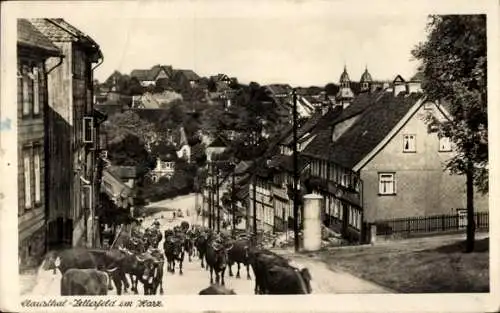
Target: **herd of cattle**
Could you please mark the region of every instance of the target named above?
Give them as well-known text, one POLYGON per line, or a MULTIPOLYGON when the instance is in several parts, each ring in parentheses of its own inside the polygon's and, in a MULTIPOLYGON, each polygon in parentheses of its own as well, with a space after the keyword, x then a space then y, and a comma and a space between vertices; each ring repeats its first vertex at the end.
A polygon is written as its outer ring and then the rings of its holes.
POLYGON ((288 260, 254 243, 248 234, 228 235, 197 226, 192 227, 185 221, 181 225, 167 230, 162 234, 159 228, 159 224, 143 232, 135 230, 116 248, 106 249, 97 249, 75 248, 50 252, 43 266, 45 270, 59 270, 62 274, 60 295, 106 295, 115 286, 117 294, 127 293, 128 288, 138 295, 138 283, 142 283, 144 295, 164 294, 164 264, 167 271, 173 273, 178 267, 178 273, 182 276, 184 257, 191 263, 196 256, 200 261, 202 269, 209 271, 210 286, 200 291, 199 295, 212 294, 235 294, 234 291, 226 289, 224 277, 228 268, 228 276, 233 276, 232 265, 237 264, 236 278, 240 278, 240 266, 246 266, 246 279, 251 279, 250 266, 255 276, 254 294, 311 294, 311 276, 307 268, 299 269, 289 264, 288 260), (163 252, 157 247, 164 237, 163 252), (130 277, 130 284, 126 276, 130 277))

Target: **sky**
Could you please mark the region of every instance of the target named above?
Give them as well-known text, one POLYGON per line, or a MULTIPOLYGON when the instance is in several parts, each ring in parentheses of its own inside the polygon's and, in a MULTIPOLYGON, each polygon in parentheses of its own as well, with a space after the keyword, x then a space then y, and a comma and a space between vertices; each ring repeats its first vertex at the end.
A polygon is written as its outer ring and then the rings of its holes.
MULTIPOLYGON (((314 10, 301 14, 253 14, 252 9, 247 15, 243 9, 237 14, 205 14, 200 10, 185 10, 180 14, 168 14, 149 16, 138 14, 115 14, 106 18, 99 14, 92 16, 86 14, 63 16, 67 21, 89 35, 99 44, 104 55, 104 63, 95 71, 95 77, 102 82, 115 70, 128 74, 134 69, 147 69, 156 64, 170 65, 177 69, 192 69, 202 77, 222 73, 236 77, 243 83, 255 81, 261 84, 286 83, 296 86, 323 86, 331 82, 337 83, 345 65, 352 80, 359 80, 366 66, 374 79, 392 79, 399 73, 405 78, 413 76, 418 65, 411 57, 411 49, 426 37, 427 14, 421 12, 400 14, 335 14, 335 7, 327 7, 332 11, 324 10, 318 15, 314 10)), ((282 7, 295 13, 299 7, 295 2, 288 2, 282 7)))

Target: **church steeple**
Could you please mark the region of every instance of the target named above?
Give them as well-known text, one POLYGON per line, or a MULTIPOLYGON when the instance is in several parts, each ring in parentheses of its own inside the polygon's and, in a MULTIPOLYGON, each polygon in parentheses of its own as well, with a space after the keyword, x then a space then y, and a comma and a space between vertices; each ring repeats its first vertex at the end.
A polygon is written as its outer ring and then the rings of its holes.
POLYGON ((365 66, 365 70, 361 77, 360 81, 361 85, 361 91, 369 91, 372 83, 373 81, 371 75, 368 71, 366 64, 365 66))
POLYGON ((345 108, 349 105, 354 97, 354 95, 350 87, 350 79, 348 74, 347 71, 346 65, 344 65, 344 70, 341 75, 340 78, 340 87, 336 97, 337 102, 345 108))
POLYGON ((341 88, 349 88, 350 86, 350 79, 348 74, 347 71, 346 65, 344 65, 344 70, 341 75, 339 80, 341 88))

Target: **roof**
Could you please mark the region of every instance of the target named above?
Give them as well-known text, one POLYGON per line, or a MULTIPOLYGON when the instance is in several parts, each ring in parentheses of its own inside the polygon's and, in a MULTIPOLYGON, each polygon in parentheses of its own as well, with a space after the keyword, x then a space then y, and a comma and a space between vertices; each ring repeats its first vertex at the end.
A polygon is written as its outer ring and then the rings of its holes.
POLYGON ((371 74, 368 71, 366 67, 365 70, 361 77, 360 81, 361 83, 366 82, 371 82, 373 81, 372 78, 371 74))
MULTIPOLYGON (((293 173, 293 155, 276 155, 271 158, 271 163, 270 161, 269 167, 279 169, 277 170, 282 170, 286 171, 290 173, 293 173)), ((298 158, 298 170, 301 171, 306 164, 305 159, 299 155, 298 158)))
POLYGON ((17 19, 17 43, 20 45, 40 49, 45 51, 47 55, 57 56, 61 54, 59 49, 45 36, 39 31, 26 19, 17 19))
POLYGON ((109 171, 113 174, 118 178, 122 179, 126 179, 137 178, 138 176, 138 172, 136 167, 134 166, 113 166, 113 165, 109 167, 109 171))
MULTIPOLYGON (((320 124, 324 124, 325 122, 330 121, 337 115, 341 113, 339 109, 333 109, 335 110, 330 110, 324 115, 320 112, 316 112, 307 120, 303 126, 298 128, 297 133, 297 138, 302 138, 306 134, 310 132, 320 124)), ((287 137, 280 143, 283 145, 290 145, 293 143, 293 139, 292 126, 288 126, 287 130, 289 133, 287 137)))
POLYGON ((288 94, 292 89, 290 85, 286 84, 273 84, 265 86, 267 90, 276 95, 277 94, 288 94))
POLYGON ((349 76, 347 72, 346 66, 344 66, 344 70, 341 75, 339 81, 340 83, 345 82, 349 82, 350 80, 349 76))
POLYGON ((242 161, 238 163, 235 169, 235 174, 238 175, 239 175, 246 172, 247 169, 251 166, 250 162, 246 161, 242 161))
POLYGON ((413 93, 409 95, 401 94, 395 98, 392 92, 380 92, 373 94, 365 94, 356 98, 360 98, 344 110, 340 117, 334 120, 331 126, 355 116, 359 114, 359 119, 354 122, 352 126, 345 131, 335 142, 332 142, 332 127, 320 131, 316 138, 309 144, 303 152, 304 155, 322 159, 331 159, 336 163, 347 168, 351 168, 359 162, 379 144, 396 125, 422 96, 421 94, 413 93))
POLYGON ((90 37, 78 29, 61 18, 35 18, 29 20, 41 33, 47 37, 53 42, 77 42, 82 44, 86 46, 92 50, 98 53, 99 57, 102 57, 102 52, 101 52, 98 44, 90 37))
POLYGON ((217 135, 216 138, 206 147, 213 147, 211 148, 222 147, 228 147, 228 143, 227 142, 221 135, 217 135))
POLYGON ((192 81, 196 81, 200 79, 200 78, 193 70, 187 69, 178 69, 180 70, 175 70, 176 75, 183 75, 187 80, 192 81))
POLYGON ((131 77, 135 77, 136 78, 140 81, 154 81, 159 74, 161 70, 164 70, 170 76, 173 72, 172 66, 159 65, 155 65, 150 69, 136 69, 131 71, 131 77))

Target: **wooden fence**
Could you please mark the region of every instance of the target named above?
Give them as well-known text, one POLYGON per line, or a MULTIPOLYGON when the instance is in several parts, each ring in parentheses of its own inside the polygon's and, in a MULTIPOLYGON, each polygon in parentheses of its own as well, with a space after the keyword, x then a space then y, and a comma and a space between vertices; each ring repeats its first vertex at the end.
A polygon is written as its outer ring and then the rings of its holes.
MULTIPOLYGON (((405 237, 422 234, 446 232, 465 230, 467 226, 467 219, 466 214, 452 214, 450 215, 441 215, 421 217, 410 217, 379 221, 375 222, 377 235, 386 236, 392 236, 390 235, 405 237)), ((489 217, 488 212, 475 212, 474 217, 476 228, 476 230, 487 230, 489 226, 489 217)))

